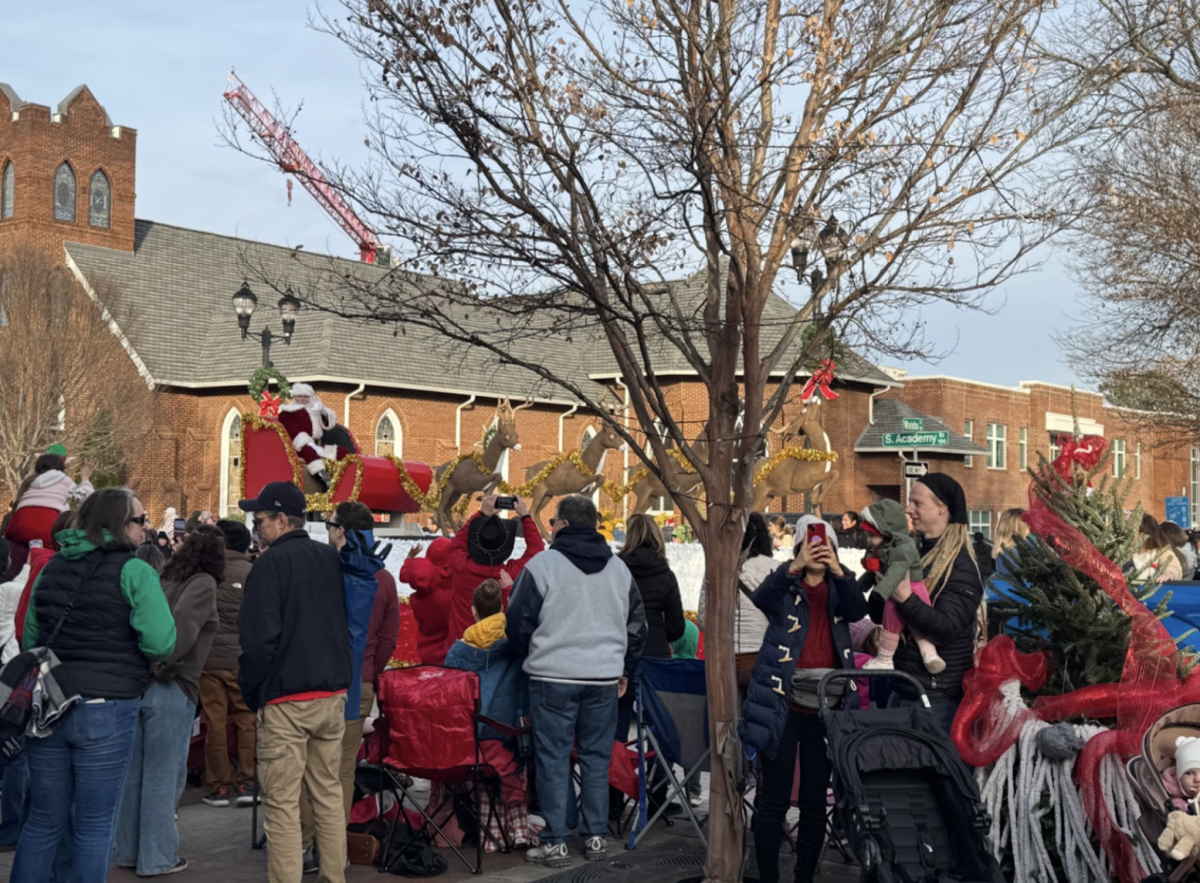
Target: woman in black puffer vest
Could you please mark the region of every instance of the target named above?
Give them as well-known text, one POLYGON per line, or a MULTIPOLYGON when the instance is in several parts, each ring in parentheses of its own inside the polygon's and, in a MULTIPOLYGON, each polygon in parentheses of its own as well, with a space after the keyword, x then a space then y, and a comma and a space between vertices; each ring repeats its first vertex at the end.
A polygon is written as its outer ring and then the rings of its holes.
MULTIPOLYGON (((932 472, 914 483, 906 510, 916 532, 921 533, 920 548, 931 605, 911 593, 905 580, 892 596, 903 619, 935 644, 947 667, 935 676, 926 670, 916 643, 910 638, 902 641, 894 656, 894 667, 915 677, 926 692, 939 723, 948 733, 963 695, 962 677, 974 664, 975 639, 981 620, 982 584, 969 531, 967 511, 963 489, 951 476, 932 472)), ((918 706, 920 702, 904 682, 895 683, 888 707, 918 706)), ((882 622, 883 603, 873 592, 870 598, 872 620, 882 622)))

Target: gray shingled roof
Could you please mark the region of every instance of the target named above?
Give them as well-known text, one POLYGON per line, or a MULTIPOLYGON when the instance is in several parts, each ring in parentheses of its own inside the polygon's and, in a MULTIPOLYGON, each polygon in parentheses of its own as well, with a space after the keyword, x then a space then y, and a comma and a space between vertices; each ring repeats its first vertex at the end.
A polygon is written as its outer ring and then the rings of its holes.
POLYGON ((874 404, 874 423, 867 425, 856 442, 854 450, 858 453, 885 452, 895 454, 899 449, 883 446, 882 437, 884 432, 897 433, 904 432, 903 419, 921 419, 924 423, 924 432, 948 431, 949 435, 949 446, 919 448, 928 452, 962 456, 986 455, 987 451, 960 434, 951 430, 941 418, 928 415, 897 399, 877 399, 874 404))
MULTIPOLYGON (((231 299, 247 272, 292 287, 306 299, 336 283, 341 272, 370 283, 388 271, 357 262, 310 255, 299 261, 292 249, 145 221, 137 221, 134 253, 66 242, 67 256, 94 291, 103 292, 108 282, 121 293, 114 313, 133 350, 156 385, 191 388, 240 385, 262 361, 258 343, 240 339, 231 299)), ((431 331, 409 327, 400 335, 391 326, 342 318, 319 310, 302 310, 291 345, 274 344, 271 359, 289 378, 334 380, 462 393, 569 402, 568 393, 514 365, 503 365, 484 351, 448 341, 431 331)), ((512 341, 513 355, 548 366, 595 396, 602 388, 590 375, 612 375, 618 370, 607 343, 597 330, 578 329, 570 341, 550 333, 512 341)), ((252 281, 260 302, 250 328, 281 332, 274 291, 252 281)), ((840 378, 894 387, 897 382, 860 359, 837 367, 840 378)), ((663 338, 653 358, 659 374, 689 370, 685 359, 663 338)), ((699 309, 704 295, 703 272, 676 283, 679 297, 699 309)), ((780 298, 771 298, 768 320, 776 324, 791 315, 793 308, 780 298)), ((483 330, 493 329, 500 318, 481 310, 469 318, 483 330)))

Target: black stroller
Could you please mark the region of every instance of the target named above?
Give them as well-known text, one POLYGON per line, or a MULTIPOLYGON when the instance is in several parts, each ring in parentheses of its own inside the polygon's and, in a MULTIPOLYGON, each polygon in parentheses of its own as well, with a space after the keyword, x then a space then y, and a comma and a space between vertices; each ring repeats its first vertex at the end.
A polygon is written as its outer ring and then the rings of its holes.
POLYGON ((985 836, 991 821, 981 805, 976 780, 928 709, 928 701, 916 680, 906 673, 891 671, 838 670, 826 674, 818 684, 817 695, 832 763, 836 818, 862 868, 860 883, 1005 883, 999 866, 986 847, 985 836), (904 680, 919 693, 927 708, 835 710, 830 707, 827 688, 831 680, 884 677, 904 680))

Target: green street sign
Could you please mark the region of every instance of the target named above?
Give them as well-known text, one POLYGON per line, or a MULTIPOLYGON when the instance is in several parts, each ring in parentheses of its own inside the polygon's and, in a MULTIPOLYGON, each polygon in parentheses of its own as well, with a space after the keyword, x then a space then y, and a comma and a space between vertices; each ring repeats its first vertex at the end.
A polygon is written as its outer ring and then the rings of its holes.
POLYGON ((912 449, 917 448, 927 448, 949 446, 949 431, 933 431, 927 432, 882 433, 882 442, 884 447, 912 449))
POLYGON ((902 418, 902 428, 904 432, 924 432, 924 420, 921 418, 902 418))

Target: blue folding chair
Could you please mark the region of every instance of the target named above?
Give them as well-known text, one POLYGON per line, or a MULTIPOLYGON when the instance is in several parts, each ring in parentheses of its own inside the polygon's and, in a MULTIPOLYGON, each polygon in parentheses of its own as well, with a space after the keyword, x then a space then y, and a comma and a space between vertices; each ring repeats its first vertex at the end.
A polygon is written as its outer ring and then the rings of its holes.
POLYGON ((707 843, 702 827, 705 820, 698 819, 687 797, 687 784, 710 769, 708 710, 704 661, 688 659, 672 660, 643 659, 639 665, 635 678, 637 721, 638 772, 639 792, 637 820, 630 834, 626 849, 634 849, 652 824, 662 816, 673 799, 677 798, 705 847, 707 843), (668 783, 667 794, 654 814, 648 818, 649 771, 656 768, 668 783), (685 770, 682 779, 676 776, 674 770, 676 763, 685 770), (651 761, 648 769, 647 760, 648 753, 651 761))

